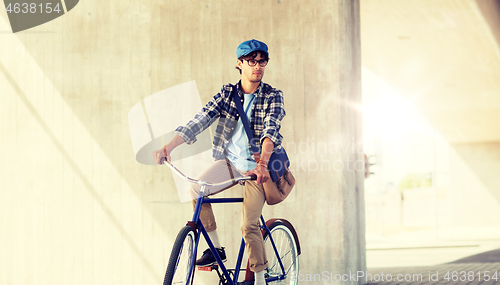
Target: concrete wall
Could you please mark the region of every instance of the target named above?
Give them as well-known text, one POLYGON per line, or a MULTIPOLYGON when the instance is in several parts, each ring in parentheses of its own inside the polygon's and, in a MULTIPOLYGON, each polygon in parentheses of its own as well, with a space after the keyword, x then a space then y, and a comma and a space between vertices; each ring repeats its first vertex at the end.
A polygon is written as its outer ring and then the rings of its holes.
POLYGON ((500 222, 498 218, 500 214, 500 171, 500 143, 493 143, 456 144, 452 145, 450 160, 450 195, 452 198, 452 226, 466 227, 471 228, 476 227, 500 230, 500 222))
MULTIPOLYGON (((266 70, 265 81, 284 91, 287 113, 282 130, 292 160, 297 186, 287 203, 265 208, 265 217, 283 217, 295 224, 303 247, 300 263, 302 274, 343 273, 365 270, 363 181, 358 160, 362 159, 360 119, 360 65, 359 1, 155 1, 108 1, 82 1, 67 15, 26 31, 11 35, 6 12, 0 12, 0 87, 2 98, 0 109, 0 186, 0 228, 1 234, 0 284, 161 284, 172 244, 178 231, 191 216, 191 205, 178 203, 171 176, 165 168, 141 165, 135 162, 129 136, 127 114, 131 107, 142 99, 163 89, 192 80, 196 81, 203 103, 220 90, 221 83, 237 82, 239 75, 235 69, 235 48, 241 41, 254 38, 269 44, 271 61, 266 70)), ((240 205, 216 206, 221 239, 228 248, 230 258, 235 258, 240 236, 239 227, 240 205)), ((199 273, 200 284, 213 282, 207 273, 199 273)), ((241 189, 236 189, 226 196, 241 194, 241 189)))

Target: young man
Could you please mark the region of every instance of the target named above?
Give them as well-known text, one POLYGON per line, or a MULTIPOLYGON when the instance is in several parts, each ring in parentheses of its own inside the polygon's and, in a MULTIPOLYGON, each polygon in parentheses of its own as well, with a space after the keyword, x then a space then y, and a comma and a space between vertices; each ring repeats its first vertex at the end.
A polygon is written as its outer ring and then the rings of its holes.
MULTIPOLYGON (((245 182, 244 197, 242 212, 241 231, 245 241, 250 263, 250 268, 255 274, 255 285, 265 285, 264 271, 267 267, 267 262, 262 235, 259 226, 259 220, 265 201, 263 185, 270 178, 267 166, 268 161, 273 151, 281 148, 282 137, 279 132, 282 120, 285 115, 283 95, 281 91, 273 88, 262 81, 265 69, 269 59, 268 47, 265 43, 255 40, 249 40, 240 44, 237 49, 237 68, 241 75, 241 80, 235 85, 229 84, 222 87, 221 92, 214 96, 202 110, 185 126, 177 127, 176 136, 162 149, 153 152, 154 157, 159 164, 162 157, 166 157, 169 162, 172 149, 185 142, 190 145, 196 141, 196 136, 212 124, 215 120, 219 119, 213 143, 213 157, 215 162, 197 178, 215 183, 224 181, 234 177, 256 174, 258 180, 245 182), (250 144, 244 129, 231 95, 234 88, 237 99, 241 101, 246 115, 249 121, 255 143, 260 151, 259 155, 250 153, 250 144)), ((220 244, 217 234, 215 219, 212 210, 211 204, 203 204, 200 218, 220 256, 225 261, 226 257, 224 249, 220 244)), ((217 262, 209 249, 204 252, 202 257, 195 262, 200 266, 207 266, 217 262)), ((226 189, 212 188, 205 190, 210 195, 226 189)), ((199 185, 192 185, 193 199, 199 191, 199 185)), ((192 204, 197 204, 195 199, 192 204)))

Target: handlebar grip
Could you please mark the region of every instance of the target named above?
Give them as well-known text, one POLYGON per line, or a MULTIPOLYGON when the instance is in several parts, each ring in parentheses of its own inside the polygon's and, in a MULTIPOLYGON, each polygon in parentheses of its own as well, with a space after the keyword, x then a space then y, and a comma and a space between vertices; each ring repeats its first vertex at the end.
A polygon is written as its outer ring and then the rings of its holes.
POLYGON ((161 165, 165 164, 166 160, 167 161, 166 157, 161 157, 160 162, 161 165))
POLYGON ((250 175, 251 179, 252 180, 257 180, 257 175, 256 174, 252 174, 250 175))

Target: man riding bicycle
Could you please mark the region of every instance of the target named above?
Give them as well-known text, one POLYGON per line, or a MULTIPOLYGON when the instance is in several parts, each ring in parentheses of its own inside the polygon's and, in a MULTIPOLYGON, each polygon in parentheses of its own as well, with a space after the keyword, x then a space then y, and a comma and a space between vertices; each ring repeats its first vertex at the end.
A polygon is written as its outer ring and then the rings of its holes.
MULTIPOLYGON (((285 115, 283 93, 279 90, 273 88, 268 84, 262 82, 265 68, 269 60, 268 46, 264 43, 256 40, 249 40, 240 44, 236 50, 237 58, 237 68, 241 75, 240 81, 235 85, 229 84, 222 86, 221 91, 213 97, 201 111, 196 114, 194 118, 185 125, 177 128, 175 137, 161 149, 152 153, 158 164, 164 156, 170 163, 170 155, 174 148, 183 143, 191 144, 196 142, 196 136, 210 126, 215 120, 219 119, 213 141, 213 158, 215 162, 201 173, 198 179, 216 183, 236 177, 254 174, 258 177, 255 181, 245 181, 244 198, 242 210, 241 230, 249 257, 250 268, 255 274, 255 285, 265 285, 264 271, 267 267, 267 262, 263 238, 259 226, 259 221, 265 201, 263 183, 270 179, 267 164, 272 153, 281 147, 282 137, 279 132, 282 120, 285 115), (235 104, 232 100, 241 100, 244 112, 249 121, 255 145, 259 148, 260 153, 250 154, 250 143, 244 129, 235 104), (233 89, 237 97, 232 99, 233 89)), ((215 218, 210 204, 203 204, 200 218, 221 258, 225 261, 226 257, 224 249, 220 244, 217 234, 215 218)), ((217 262, 209 249, 203 252, 203 256, 195 262, 199 266, 207 266, 217 262)), ((205 191, 210 195, 225 190, 216 187, 212 187, 205 191)), ((200 190, 198 184, 193 184, 191 191, 194 198, 200 190)), ((193 205, 197 204, 194 199, 193 205)))

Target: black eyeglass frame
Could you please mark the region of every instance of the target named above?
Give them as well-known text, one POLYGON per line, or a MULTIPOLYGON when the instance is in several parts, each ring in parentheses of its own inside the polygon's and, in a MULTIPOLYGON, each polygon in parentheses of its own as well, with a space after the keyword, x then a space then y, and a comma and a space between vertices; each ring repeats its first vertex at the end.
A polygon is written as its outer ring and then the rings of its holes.
POLYGON ((253 59, 249 60, 245 59, 242 59, 242 61, 247 61, 249 66, 252 67, 256 66, 256 65, 258 62, 260 67, 264 67, 268 65, 269 59, 263 60, 265 59, 257 60, 253 59), (252 61, 256 62, 253 64, 251 64, 251 60, 252 61))

